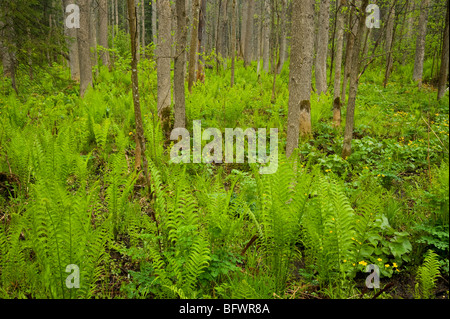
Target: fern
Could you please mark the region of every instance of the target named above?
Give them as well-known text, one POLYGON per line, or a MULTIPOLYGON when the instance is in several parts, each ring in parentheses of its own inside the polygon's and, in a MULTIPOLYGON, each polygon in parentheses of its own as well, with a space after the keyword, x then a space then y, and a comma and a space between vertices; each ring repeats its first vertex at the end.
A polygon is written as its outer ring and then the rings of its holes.
POLYGON ((436 281, 440 274, 440 270, 439 257, 433 250, 429 250, 426 255, 423 264, 419 268, 417 272, 415 290, 416 298, 423 299, 428 299, 432 297, 432 292, 436 285, 436 281))
POLYGON ((309 252, 311 252, 312 262, 317 262, 317 269, 320 280, 327 281, 340 273, 342 274, 345 268, 344 264, 350 261, 356 248, 356 244, 354 239, 356 235, 356 228, 355 215, 352 208, 341 187, 334 181, 325 177, 320 176, 316 182, 317 189, 317 194, 309 204, 303 220, 304 234, 305 236, 304 241, 309 252))

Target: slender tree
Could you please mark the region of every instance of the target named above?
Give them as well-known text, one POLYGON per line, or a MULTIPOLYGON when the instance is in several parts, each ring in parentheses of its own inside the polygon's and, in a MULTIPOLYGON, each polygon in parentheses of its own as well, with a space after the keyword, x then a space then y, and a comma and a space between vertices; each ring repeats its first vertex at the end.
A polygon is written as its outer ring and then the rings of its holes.
POLYGON ((199 10, 200 0, 193 0, 192 15, 193 19, 192 24, 191 39, 190 43, 189 60, 188 86, 189 93, 193 92, 192 91, 192 87, 194 83, 196 75, 196 71, 198 44, 198 36, 199 14, 199 10))
POLYGON ((288 122, 286 148, 286 156, 290 157, 294 149, 298 147, 299 135, 304 136, 311 136, 311 131, 310 100, 314 42, 313 30, 314 26, 314 0, 293 0, 292 9, 292 29, 295 30, 292 34, 292 42, 290 64, 289 91, 288 122))
POLYGON ((413 78, 414 81, 418 82, 418 86, 421 87, 422 84, 423 68, 425 52, 425 43, 427 30, 428 12, 428 7, 431 0, 422 0, 421 3, 420 15, 419 19, 418 32, 416 43, 415 61, 414 65, 413 78))
POLYGON ((439 76, 438 91, 438 101, 444 96, 447 82, 448 78, 449 60, 449 1, 447 0, 446 8, 445 26, 443 38, 443 44, 441 56, 441 64, 439 76))
POLYGON ((394 35, 395 31, 394 27, 395 15, 395 6, 396 0, 391 1, 390 12, 388 18, 386 29, 386 39, 385 43, 386 61, 385 72, 384 83, 384 87, 386 87, 392 70, 393 64, 393 56, 392 52, 394 40, 394 35))
POLYGON ((316 91, 319 95, 327 92, 327 62, 328 44, 329 22, 330 0, 321 0, 320 5, 318 25, 317 40, 317 53, 315 67, 316 91))
POLYGON ((176 34, 176 52, 174 60, 174 94, 175 98, 174 115, 174 128, 185 128, 185 87, 184 83, 186 59, 186 54, 185 56, 187 38, 186 25, 186 4, 185 0, 176 0, 176 21, 177 25, 176 34))
POLYGON ((254 4, 254 0, 248 0, 247 16, 246 23, 247 23, 246 28, 246 34, 245 38, 246 40, 245 44, 244 59, 244 66, 247 67, 251 64, 252 59, 253 55, 253 26, 254 4))
POLYGON ((354 120, 354 114, 358 87, 360 63, 361 62, 360 55, 362 41, 364 33, 365 23, 365 9, 368 4, 368 0, 363 0, 361 6, 356 9, 355 12, 359 21, 357 22, 358 26, 352 53, 352 60, 350 78, 350 85, 346 117, 346 121, 342 154, 343 159, 351 155, 351 144, 353 136, 354 120))
MULTIPOLYGON (((69 65, 71 73, 71 79, 79 83, 80 79, 80 70, 79 57, 77 37, 77 29, 75 23, 78 21, 71 21, 74 25, 69 24, 69 27, 67 26, 66 21, 70 16, 66 16, 64 23, 64 32, 66 39, 66 44, 68 49, 69 59, 69 65)), ((66 8, 70 9, 69 5, 73 4, 73 0, 63 0, 63 5, 64 13, 66 13, 66 8)), ((69 14, 75 14, 75 12, 70 11, 69 14)))
POLYGON ((101 51, 100 56, 103 65, 110 66, 110 61, 109 52, 107 51, 108 47, 108 9, 107 0, 99 0, 99 37, 98 41, 100 46, 106 49, 101 51))
POLYGON ((235 67, 236 47, 236 0, 232 0, 232 12, 231 33, 231 74, 230 87, 233 87, 235 79, 235 67))
POLYGON ((171 33, 171 13, 170 0, 156 0, 158 19, 158 32, 156 52, 157 62, 157 104, 158 114, 161 120, 163 130, 167 136, 170 130, 171 97, 171 42, 172 38, 171 33))
POLYGON ((336 128, 340 127, 341 123, 341 92, 340 88, 341 82, 342 58, 343 54, 343 46, 344 24, 346 5, 346 0, 340 0, 337 4, 336 38, 336 44, 335 67, 334 87, 333 110, 333 126, 336 128))
POLYGON ((78 0, 78 3, 80 11, 80 27, 77 32, 78 46, 79 57, 80 71, 80 96, 83 97, 87 89, 92 86, 92 64, 89 39, 90 22, 91 18, 90 13, 90 0, 78 0))

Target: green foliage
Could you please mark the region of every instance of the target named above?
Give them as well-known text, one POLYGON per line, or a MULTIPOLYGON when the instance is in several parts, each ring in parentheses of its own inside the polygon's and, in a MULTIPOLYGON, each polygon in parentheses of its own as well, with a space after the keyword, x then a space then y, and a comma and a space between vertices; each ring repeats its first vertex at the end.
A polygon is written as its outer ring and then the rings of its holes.
POLYGON ((439 266, 438 255, 431 250, 429 250, 425 256, 423 264, 419 268, 417 272, 415 290, 416 298, 423 299, 428 299, 432 297, 433 290, 435 287, 437 277, 440 275, 439 266))

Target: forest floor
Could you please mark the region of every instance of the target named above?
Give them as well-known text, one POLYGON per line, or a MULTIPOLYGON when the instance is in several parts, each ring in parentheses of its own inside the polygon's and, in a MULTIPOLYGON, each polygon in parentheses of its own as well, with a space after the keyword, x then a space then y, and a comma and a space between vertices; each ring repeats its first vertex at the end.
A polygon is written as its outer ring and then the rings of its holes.
POLYGON ((399 66, 385 89, 381 84, 384 76, 374 68, 362 76, 357 99, 352 155, 345 159, 341 157, 345 119, 345 106, 340 129, 332 128, 332 90, 319 97, 313 93, 310 100, 313 138, 301 141, 296 157, 301 168, 295 176, 291 164, 283 156, 285 146, 289 95, 287 66, 277 80, 275 96, 272 100, 272 74, 257 76, 255 64, 247 70, 238 62, 235 87, 229 88, 229 71, 207 70, 206 81, 195 86, 191 94, 186 93, 187 128, 191 132, 193 120, 201 120, 203 129, 212 127, 224 132, 225 128, 278 128, 280 156, 278 172, 272 176, 258 176, 252 164, 170 164, 166 140, 156 117, 156 73, 154 61, 141 61, 139 70, 142 111, 153 190, 152 199, 146 191, 144 181, 134 174, 135 129, 128 62, 119 60, 111 73, 102 67, 97 74, 94 87, 82 100, 77 95, 78 86, 68 80, 68 71, 57 64, 31 81, 22 75, 19 97, 8 88, 8 79, 0 83, 0 276, 0 297, 39 298, 67 296, 67 291, 53 275, 75 260, 89 270, 90 288, 79 292, 81 297, 120 298, 171 298, 185 296, 195 298, 419 298, 416 285, 423 286, 417 275, 428 250, 435 251, 440 274, 432 291, 432 297, 449 299, 448 227, 449 213, 449 95, 436 102, 436 90, 426 83, 420 90, 410 80, 411 67, 399 66), (366 290, 364 266, 377 263, 381 270, 380 291, 366 290), (74 241, 87 244, 80 248, 62 249, 56 258, 54 247, 74 241), (348 239, 347 253, 335 252, 334 247, 341 238, 348 239), (326 223, 318 225, 314 216, 343 220, 343 224, 326 223), (55 218, 79 223, 77 231, 55 218), (367 232, 358 229, 360 218, 368 221, 367 232), (246 250, 242 250, 255 233, 259 239, 246 250), (329 248, 330 254, 321 254, 318 240, 329 248), (297 203, 289 204, 287 192, 297 203), (158 224, 151 218, 155 212, 158 224))

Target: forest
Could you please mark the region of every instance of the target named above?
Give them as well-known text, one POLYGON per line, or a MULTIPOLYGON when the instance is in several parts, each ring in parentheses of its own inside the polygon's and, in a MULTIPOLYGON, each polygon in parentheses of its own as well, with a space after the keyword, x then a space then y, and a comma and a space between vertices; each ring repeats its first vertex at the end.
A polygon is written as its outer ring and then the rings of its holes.
POLYGON ((449 299, 449 0, 14 0, 0 0, 0 299, 231 299, 286 300, 305 299, 449 299))

